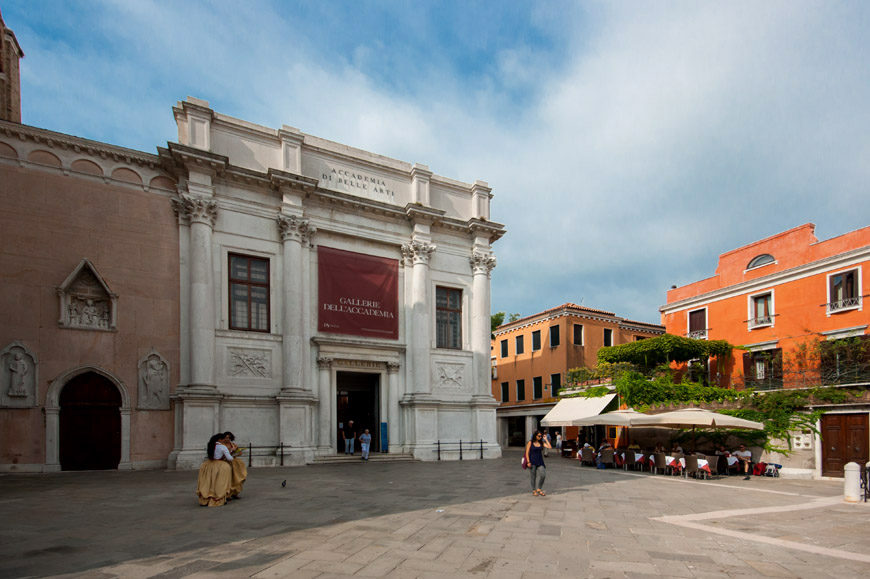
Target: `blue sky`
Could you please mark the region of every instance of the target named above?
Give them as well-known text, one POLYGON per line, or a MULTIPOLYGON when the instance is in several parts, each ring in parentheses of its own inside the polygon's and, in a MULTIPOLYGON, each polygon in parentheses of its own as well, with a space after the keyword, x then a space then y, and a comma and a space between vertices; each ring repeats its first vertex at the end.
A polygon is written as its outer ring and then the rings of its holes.
POLYGON ((870 43, 865 32, 870 6, 863 2, 362 2, 171 2, 119 0, 68 2, 0 0, 0 11, 22 45, 22 114, 24 123, 150 152, 177 138, 171 106, 188 95, 208 100, 216 111, 272 127, 289 124, 309 133, 410 162, 426 163, 438 174, 467 181, 487 180, 493 188, 492 218, 505 224, 509 233, 494 246, 500 263, 493 273, 493 309, 527 315, 569 301, 656 323, 668 288, 712 276, 720 253, 810 221, 822 239, 869 225, 870 141, 870 43))

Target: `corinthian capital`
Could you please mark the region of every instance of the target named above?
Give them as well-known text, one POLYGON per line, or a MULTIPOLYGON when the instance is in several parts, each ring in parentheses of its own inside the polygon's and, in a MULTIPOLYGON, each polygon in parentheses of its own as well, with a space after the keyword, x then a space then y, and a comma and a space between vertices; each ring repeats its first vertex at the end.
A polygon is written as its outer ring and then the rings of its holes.
POLYGON ((307 243, 315 232, 315 228, 310 225, 310 220, 294 216, 278 215, 277 220, 280 233, 283 241, 289 241, 287 240, 297 241, 303 244, 307 243))
POLYGON ((413 240, 409 243, 403 244, 401 249, 404 258, 407 263, 418 264, 428 264, 430 258, 436 249, 436 245, 418 240, 413 240))
POLYGON ((496 259, 492 253, 479 251, 473 251, 470 260, 470 262, 474 275, 482 274, 488 276, 493 268, 496 266, 496 259))
POLYGON ((178 198, 173 198, 172 203, 173 209, 180 223, 204 223, 210 227, 214 226, 217 215, 217 202, 211 199, 185 194, 179 194, 178 198))

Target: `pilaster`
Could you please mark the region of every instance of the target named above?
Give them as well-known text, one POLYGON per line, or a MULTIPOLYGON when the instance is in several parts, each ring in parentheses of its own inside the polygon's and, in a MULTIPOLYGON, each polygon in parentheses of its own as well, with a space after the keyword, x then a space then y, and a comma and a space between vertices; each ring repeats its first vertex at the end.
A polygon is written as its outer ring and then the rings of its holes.
POLYGON ((430 280, 429 261, 436 249, 435 245, 421 239, 414 239, 410 243, 402 245, 402 252, 405 259, 413 264, 411 284, 412 288, 411 314, 412 320, 412 333, 410 337, 412 368, 412 372, 415 377, 412 386, 413 392, 420 393, 427 393, 431 391, 429 374, 431 341, 430 288, 430 280))

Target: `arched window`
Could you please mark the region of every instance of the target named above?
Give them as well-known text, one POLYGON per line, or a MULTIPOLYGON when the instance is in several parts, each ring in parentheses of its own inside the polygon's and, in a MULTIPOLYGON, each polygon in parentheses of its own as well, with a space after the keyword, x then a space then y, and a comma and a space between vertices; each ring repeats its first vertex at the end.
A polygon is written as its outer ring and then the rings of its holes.
POLYGON ((769 254, 761 254, 752 259, 748 264, 746 269, 750 269, 771 263, 775 262, 775 258, 769 254))

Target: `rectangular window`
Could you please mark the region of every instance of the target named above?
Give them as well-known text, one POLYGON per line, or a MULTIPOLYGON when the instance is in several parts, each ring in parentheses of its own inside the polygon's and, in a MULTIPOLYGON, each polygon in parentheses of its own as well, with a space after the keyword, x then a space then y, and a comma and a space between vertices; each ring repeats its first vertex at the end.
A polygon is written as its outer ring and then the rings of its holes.
POLYGON ((258 258, 234 254, 229 254, 229 284, 230 328, 236 330, 269 332, 270 308, 269 296, 270 292, 269 282, 270 278, 268 259, 258 258))
POLYGON ((748 352, 743 355, 744 376, 746 386, 759 390, 781 389, 783 385, 782 349, 778 348, 753 352, 748 352))
POLYGON ((822 384, 830 385, 839 384, 849 384, 870 382, 870 335, 861 335, 852 337, 823 341, 820 346, 820 376, 822 384))
POLYGON ((549 333, 550 347, 558 347, 560 344, 560 326, 551 326, 549 329, 549 333))
POLYGON ((543 388, 542 377, 538 376, 533 378, 533 399, 539 399, 543 397, 543 388))
POLYGON ((462 310, 462 290, 442 287, 436 287, 436 348, 462 349, 461 328, 462 310))
POLYGON ((829 276, 829 290, 828 311, 832 312, 855 307, 860 306, 860 296, 858 290, 858 270, 849 270, 851 271, 840 272, 829 276))
POLYGON ((501 402, 509 402, 509 382, 501 382, 501 402))
POLYGON ((561 373, 556 373, 550 375, 551 381, 551 396, 556 397, 561 388, 561 373))
POLYGON ((707 328, 706 309, 700 309, 689 312, 688 329, 688 337, 695 339, 707 339, 707 328))
POLYGON ((515 351, 516 355, 524 354, 524 337, 521 335, 516 337, 515 347, 515 351))
POLYGON ((532 331, 532 351, 537 351, 541 349, 541 334, 540 330, 532 331))
POLYGON ((508 343, 507 339, 500 340, 501 357, 504 358, 508 356, 508 343))
POLYGON ((516 381, 517 395, 517 401, 525 401, 525 387, 524 380, 521 379, 516 381))
POLYGON ((608 347, 613 345, 612 336, 612 329, 609 329, 605 328, 604 331, 604 347, 608 347))
POLYGON ((573 345, 583 345, 583 325, 579 324, 573 324, 573 345))
POLYGON ((772 307, 772 294, 769 292, 759 295, 751 296, 751 301, 750 328, 772 325, 773 316, 772 307))

